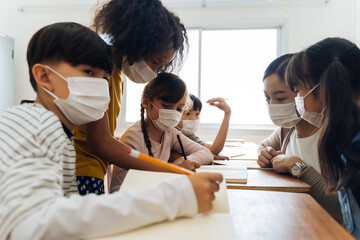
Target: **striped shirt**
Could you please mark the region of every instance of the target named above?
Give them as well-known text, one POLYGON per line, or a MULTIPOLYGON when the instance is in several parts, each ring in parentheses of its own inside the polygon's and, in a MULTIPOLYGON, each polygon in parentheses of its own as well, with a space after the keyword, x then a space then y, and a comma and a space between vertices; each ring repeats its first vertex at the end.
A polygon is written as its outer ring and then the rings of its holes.
POLYGON ((66 134, 60 121, 56 115, 41 105, 32 103, 30 104, 23 104, 9 109, 0 117, 0 234, 0 240, 5 239, 15 226, 23 219, 47 205, 53 202, 59 197, 68 196, 78 191, 75 176, 75 152, 72 140, 66 134))

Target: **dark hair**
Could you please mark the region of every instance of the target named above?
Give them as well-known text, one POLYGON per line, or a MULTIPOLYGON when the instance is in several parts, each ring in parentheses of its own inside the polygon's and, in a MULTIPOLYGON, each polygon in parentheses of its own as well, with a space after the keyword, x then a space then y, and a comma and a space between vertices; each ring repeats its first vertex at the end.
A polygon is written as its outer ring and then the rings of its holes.
POLYGON ((193 94, 189 94, 191 99, 193 102, 192 109, 193 111, 197 111, 201 112, 202 108, 202 103, 200 99, 194 95, 193 94))
POLYGON ((113 63, 110 49, 98 34, 88 28, 77 23, 69 22, 62 22, 49 25, 42 28, 33 35, 28 45, 27 52, 27 60, 29 69, 30 81, 33 88, 37 93, 37 85, 32 72, 33 66, 38 63, 50 62, 57 62, 64 61, 74 66, 85 64, 93 67, 102 69, 111 75, 113 68, 113 63))
POLYGON ((286 54, 279 57, 272 61, 266 69, 264 73, 263 80, 263 81, 269 76, 273 74, 277 74, 281 81, 285 82, 285 71, 288 64, 291 58, 294 54, 290 53, 292 54, 286 54))
MULTIPOLYGON (((350 188, 357 186, 360 182, 360 151, 355 149, 352 143, 352 139, 360 130, 360 112, 355 100, 359 100, 360 92, 360 49, 354 44, 347 40, 340 38, 327 38, 315 44, 298 54, 292 61, 290 74, 295 74, 297 81, 301 81, 314 85, 320 83, 320 96, 325 105, 325 118, 323 128, 318 145, 319 149, 319 157, 322 173, 327 181, 329 191, 337 190, 344 186, 350 188), (342 161, 341 153, 345 157, 346 161, 342 161)), ((290 83, 294 85, 295 81, 290 83)))
POLYGON ((160 68, 158 72, 170 71, 182 63, 185 49, 187 49, 188 41, 186 30, 184 26, 176 15, 165 8, 159 0, 111 0, 97 11, 93 24, 96 30, 104 34, 108 34, 112 44, 113 56, 118 68, 121 68, 123 57, 126 56, 130 65, 139 60, 153 57, 158 54, 163 55, 167 53, 170 49, 174 49, 176 53, 174 59, 168 64, 160 68))
MULTIPOLYGON (((182 80, 176 75, 169 73, 160 73, 156 78, 152 80, 145 86, 142 97, 147 99, 152 102, 155 97, 165 102, 174 104, 180 101, 186 92, 186 85, 183 80, 182 80)), ((148 149, 148 155, 153 156, 151 149, 151 143, 147 132, 146 125, 144 118, 144 113, 145 111, 141 104, 141 123, 142 131, 144 136, 144 140, 148 149)))
MULTIPOLYGON (((300 52, 295 54, 290 60, 287 66, 285 74, 285 79, 291 90, 294 90, 294 87, 300 84, 307 84, 311 87, 313 87, 318 84, 320 79, 318 76, 318 78, 309 75, 309 67, 311 67, 304 63, 306 63, 306 58, 305 53, 306 52, 302 51, 300 52)), ((316 95, 317 95, 318 89, 316 89, 312 92, 316 95)))

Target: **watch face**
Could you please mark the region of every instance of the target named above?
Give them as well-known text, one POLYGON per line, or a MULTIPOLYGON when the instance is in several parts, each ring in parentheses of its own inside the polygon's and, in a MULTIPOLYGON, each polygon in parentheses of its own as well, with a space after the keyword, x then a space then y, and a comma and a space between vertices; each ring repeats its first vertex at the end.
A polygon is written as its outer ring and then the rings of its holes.
POLYGON ((297 165, 293 165, 291 169, 291 174, 295 176, 296 176, 300 175, 301 171, 301 168, 297 165))

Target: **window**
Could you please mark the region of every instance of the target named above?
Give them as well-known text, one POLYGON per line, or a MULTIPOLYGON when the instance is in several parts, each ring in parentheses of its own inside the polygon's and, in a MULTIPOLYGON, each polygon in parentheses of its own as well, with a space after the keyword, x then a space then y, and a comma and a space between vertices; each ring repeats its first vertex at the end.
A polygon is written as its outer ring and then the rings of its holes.
MULTIPOLYGON (((280 29, 276 28, 268 29, 240 29, 230 30, 192 29, 188 30, 190 50, 179 75, 187 84, 189 92, 194 94, 202 99, 203 107, 201 114, 201 122, 202 126, 210 127, 215 124, 217 125, 221 123, 224 114, 219 110, 206 104, 206 100, 215 97, 222 97, 229 100, 228 102, 232 109, 231 127, 247 128, 272 125, 267 113, 264 94, 263 93, 263 84, 262 79, 264 71, 270 62, 277 57, 279 42, 279 33, 280 29)), ((141 95, 144 85, 126 81, 125 106, 123 113, 126 112, 122 122, 133 122, 140 119, 140 105, 141 95)))

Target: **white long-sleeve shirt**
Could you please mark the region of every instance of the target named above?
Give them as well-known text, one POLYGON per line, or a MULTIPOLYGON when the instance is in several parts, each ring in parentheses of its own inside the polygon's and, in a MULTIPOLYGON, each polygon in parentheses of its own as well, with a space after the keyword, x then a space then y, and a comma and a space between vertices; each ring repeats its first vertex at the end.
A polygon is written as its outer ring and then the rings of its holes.
MULTIPOLYGON (((213 156, 209 149, 193 141, 184 135, 183 136, 182 132, 174 128, 172 128, 164 132, 160 143, 155 141, 150 138, 151 146, 152 146, 151 150, 154 157, 167 163, 171 154, 171 150, 175 150, 181 153, 181 148, 177 138, 177 134, 179 134, 182 144, 188 160, 196 161, 202 164, 210 164, 213 160, 213 156)), ((143 153, 148 154, 148 150, 145 142, 141 127, 141 121, 138 121, 127 129, 120 139, 121 142, 134 149, 143 153)), ((114 166, 111 182, 111 191, 115 191, 118 190, 126 175, 127 170, 114 166)))
POLYGON ((115 194, 99 196, 95 195, 79 196, 76 192, 73 183, 75 176, 75 154, 71 139, 66 134, 60 121, 54 114, 38 104, 26 104, 9 109, 0 117, 0 239, 81 239, 118 233, 143 226, 147 224, 174 218, 178 216, 188 216, 197 213, 197 201, 191 184, 186 176, 178 176, 174 179, 160 184, 149 189, 131 192, 119 192, 115 194))

